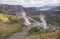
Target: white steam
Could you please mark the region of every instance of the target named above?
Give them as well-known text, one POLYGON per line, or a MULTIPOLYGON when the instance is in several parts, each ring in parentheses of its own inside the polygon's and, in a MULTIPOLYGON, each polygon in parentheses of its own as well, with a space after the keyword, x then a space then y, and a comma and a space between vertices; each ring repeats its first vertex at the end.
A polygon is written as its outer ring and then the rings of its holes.
POLYGON ((49 28, 47 27, 47 23, 45 19, 45 15, 41 14, 40 14, 41 26, 45 29, 49 28))
POLYGON ((24 20, 24 25, 27 25, 25 26, 30 25, 31 25, 31 24, 27 17, 26 18, 26 13, 24 12, 23 11, 22 16, 24 20))
MULTIPOLYGON (((31 24, 27 17, 25 12, 23 12, 22 15, 24 23, 23 24, 27 26, 33 24, 33 26, 37 27, 35 26, 39 27, 38 26, 45 28, 43 29, 48 29, 49 27, 48 28, 47 23, 45 19, 45 15, 44 14, 40 14, 40 20, 41 22, 36 21, 32 23, 31 24)), ((33 21, 34 21, 34 20, 33 19, 33 21)))

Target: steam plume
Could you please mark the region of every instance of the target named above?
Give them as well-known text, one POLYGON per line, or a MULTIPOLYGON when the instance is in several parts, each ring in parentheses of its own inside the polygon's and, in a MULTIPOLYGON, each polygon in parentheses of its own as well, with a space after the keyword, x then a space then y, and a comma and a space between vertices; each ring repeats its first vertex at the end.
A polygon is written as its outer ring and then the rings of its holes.
POLYGON ((42 27, 45 29, 49 28, 47 27, 47 23, 45 19, 45 15, 44 14, 40 14, 40 18, 42 27))
POLYGON ((22 16, 24 20, 24 25, 26 25, 26 26, 31 24, 26 16, 26 13, 24 12, 23 11, 22 16))

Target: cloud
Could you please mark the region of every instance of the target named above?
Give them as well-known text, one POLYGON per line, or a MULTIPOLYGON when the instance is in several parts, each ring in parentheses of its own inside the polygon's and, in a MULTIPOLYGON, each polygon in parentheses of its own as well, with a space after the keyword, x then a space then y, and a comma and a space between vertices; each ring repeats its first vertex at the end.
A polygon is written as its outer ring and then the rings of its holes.
POLYGON ((60 4, 60 0, 0 0, 0 3, 8 4, 17 5, 22 5, 26 7, 31 6, 29 7, 34 6, 38 6, 51 5, 55 5, 53 6, 58 5, 60 4))

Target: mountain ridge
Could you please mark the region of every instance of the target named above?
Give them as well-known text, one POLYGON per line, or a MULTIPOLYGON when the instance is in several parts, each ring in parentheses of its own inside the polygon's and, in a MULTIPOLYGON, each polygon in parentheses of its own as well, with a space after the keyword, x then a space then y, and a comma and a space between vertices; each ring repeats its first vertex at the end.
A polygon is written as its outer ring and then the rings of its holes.
POLYGON ((49 8, 37 7, 28 7, 26 8, 20 5, 11 5, 3 4, 1 5, 0 6, 0 13, 4 13, 11 14, 18 14, 24 11, 28 14, 30 13, 31 14, 35 14, 44 13, 49 12, 47 13, 51 12, 55 12, 53 11, 57 9, 58 10, 60 10, 60 6, 55 7, 53 8, 49 8))

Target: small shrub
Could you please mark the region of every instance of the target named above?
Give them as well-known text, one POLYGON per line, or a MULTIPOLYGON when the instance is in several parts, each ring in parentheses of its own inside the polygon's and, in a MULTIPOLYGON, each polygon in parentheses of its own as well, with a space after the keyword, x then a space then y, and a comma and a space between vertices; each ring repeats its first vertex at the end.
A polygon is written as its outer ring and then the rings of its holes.
POLYGON ((39 30, 37 27, 33 27, 29 32, 29 35, 33 35, 40 34, 43 32, 43 28, 40 27, 39 30))

